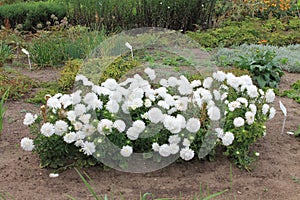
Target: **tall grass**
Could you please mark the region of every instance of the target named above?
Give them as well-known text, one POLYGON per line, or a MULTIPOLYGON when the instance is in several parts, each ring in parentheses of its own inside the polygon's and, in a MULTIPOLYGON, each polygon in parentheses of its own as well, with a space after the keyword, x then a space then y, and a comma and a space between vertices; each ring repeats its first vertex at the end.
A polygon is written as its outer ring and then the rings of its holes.
POLYGON ((4 106, 4 104, 8 97, 9 91, 10 90, 6 90, 6 91, 2 96, 0 102, 0 136, 1 138, 3 126, 3 122, 4 116, 6 109, 4 106))

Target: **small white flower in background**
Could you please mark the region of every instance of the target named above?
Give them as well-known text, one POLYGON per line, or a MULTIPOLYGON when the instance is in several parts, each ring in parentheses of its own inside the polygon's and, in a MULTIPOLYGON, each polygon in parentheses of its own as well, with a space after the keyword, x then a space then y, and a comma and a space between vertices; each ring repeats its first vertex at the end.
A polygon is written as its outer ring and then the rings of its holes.
POLYGON ((266 102, 271 103, 273 102, 275 98, 275 94, 273 90, 272 89, 268 89, 266 92, 265 96, 266 100, 266 102))
POLYGON ((106 109, 111 113, 118 113, 119 109, 119 107, 120 107, 118 102, 114 100, 111 100, 107 102, 105 106, 106 109))
POLYGON ((181 138, 176 134, 177 135, 173 135, 169 136, 168 142, 171 144, 178 144, 181 140, 181 138))
POLYGON ((170 156, 171 152, 170 146, 168 144, 164 144, 160 146, 159 149, 159 154, 164 157, 166 157, 170 156))
POLYGON ((76 133, 74 132, 69 132, 71 133, 67 133, 63 138, 66 143, 70 143, 75 142, 76 138, 76 133))
POLYGON ((258 90, 256 86, 254 85, 251 85, 247 86, 247 94, 248 94, 250 98, 256 98, 258 95, 258 90))
MULTIPOLYGON (((84 143, 82 139, 80 139, 76 141, 75 144, 76 147, 83 147, 84 145, 84 143)), ((76 136, 77 138, 77 134, 76 132, 76 136)))
POLYGON ((219 120, 221 117, 221 113, 219 108, 215 106, 211 106, 208 110, 207 113, 210 119, 210 120, 215 121, 219 120))
POLYGON ((179 148, 178 144, 174 143, 173 143, 169 145, 171 155, 172 153, 173 155, 178 153, 179 152, 179 148))
POLYGON ((49 176, 51 178, 57 178, 59 175, 60 174, 54 173, 50 173, 49 176))
POLYGON ((261 96, 264 96, 265 94, 263 90, 261 89, 259 89, 259 92, 261 96))
POLYGON ((168 84, 170 87, 174 87, 178 85, 179 81, 177 78, 173 77, 169 77, 168 80, 168 84))
POLYGON ((144 71, 148 76, 150 80, 154 80, 156 78, 155 71, 154 70, 150 68, 146 68, 144 71))
POLYGON ((257 108, 255 104, 250 104, 249 107, 252 113, 255 115, 257 111, 257 108))
POLYGON ((24 121, 23 119, 23 124, 28 126, 34 123, 37 118, 37 115, 36 114, 34 115, 30 113, 26 113, 25 116, 24 121))
POLYGON ((269 119, 275 118, 274 117, 276 113, 276 109, 273 107, 271 107, 270 110, 269 119))
POLYGON ((242 117, 238 117, 234 119, 233 123, 235 127, 240 127, 244 125, 245 121, 242 117))
POLYGON ((117 120, 113 123, 113 127, 117 129, 120 133, 124 131, 125 131, 126 125, 124 121, 122 120, 117 120))
POLYGON ((203 83, 203 87, 207 89, 209 89, 211 87, 213 80, 213 78, 209 77, 208 77, 204 79, 203 83))
POLYGON ((186 147, 180 150, 180 156, 183 160, 187 161, 192 159, 194 156, 194 151, 188 147, 186 147))
POLYGON ((265 116, 268 112, 270 107, 268 104, 264 104, 262 107, 262 112, 265 116))
POLYGON ((75 80, 76 82, 81 81, 88 81, 87 77, 85 77, 85 76, 81 74, 77 74, 75 78, 75 80))
POLYGON ((73 123, 74 129, 77 131, 81 129, 83 125, 81 122, 77 121, 73 123))
POLYGON ((84 113, 88 110, 86 110, 86 106, 83 104, 79 104, 75 105, 74 109, 76 116, 80 116, 84 114, 86 114, 84 113))
POLYGON ((234 137, 233 133, 229 132, 226 132, 222 138, 221 137, 223 145, 228 146, 233 143, 234 139, 234 137))
POLYGON ((146 108, 148 108, 152 106, 152 103, 150 99, 145 99, 144 104, 146 108))
POLYGON ((255 117, 254 113, 253 113, 249 111, 245 113, 245 118, 247 122, 248 125, 250 125, 254 123, 255 117))
POLYGON ((101 84, 101 86, 106 88, 112 91, 115 91, 119 86, 119 85, 116 81, 115 79, 107 79, 106 81, 101 84))
POLYGON ((24 137, 21 141, 21 148, 22 146, 23 150, 28 151, 32 151, 34 148, 35 147, 34 144, 33 140, 28 138, 29 137, 24 137))
POLYGON ((213 78, 219 82, 223 82, 225 80, 226 76, 226 74, 225 73, 221 71, 218 71, 213 73, 213 78))
POLYGON ((47 101, 47 106, 50 108, 56 109, 60 109, 61 108, 61 104, 59 100, 58 99, 54 97, 50 97, 47 101))
POLYGON ((54 127, 55 125, 55 134, 60 136, 68 130, 68 125, 65 121, 61 120, 57 120, 59 121, 56 121, 54 127))
POLYGON ((194 133, 198 132, 200 128, 201 124, 199 119, 195 118, 191 118, 187 121, 186 126, 186 128, 189 132, 194 133))
POLYGON ((130 157, 130 156, 133 152, 133 148, 131 146, 125 145, 127 146, 123 146, 120 152, 120 154, 124 157, 130 157))
POLYGON ((185 138, 184 137, 182 144, 183 146, 188 147, 189 147, 191 143, 190 143, 189 139, 185 138))
POLYGON ((95 144, 92 142, 85 141, 83 144, 82 149, 84 153, 85 154, 89 156, 90 155, 91 155, 96 151, 95 144))
POLYGON ((152 144, 152 147, 153 151, 158 152, 160 147, 158 143, 157 144, 156 142, 152 144))
POLYGON ((40 131, 41 131, 41 135, 42 134, 47 137, 48 137, 52 136, 55 132, 55 128, 54 125, 48 122, 44 124, 43 124, 40 131))
POLYGON ((241 103, 238 101, 234 101, 229 103, 228 102, 228 107, 231 112, 232 112, 236 109, 241 107, 241 103))

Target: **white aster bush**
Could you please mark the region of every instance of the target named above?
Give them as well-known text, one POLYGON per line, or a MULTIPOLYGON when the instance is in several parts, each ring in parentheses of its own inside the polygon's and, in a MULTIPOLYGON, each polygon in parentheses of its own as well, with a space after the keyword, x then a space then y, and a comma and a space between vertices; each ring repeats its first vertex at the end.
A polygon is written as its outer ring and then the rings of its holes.
POLYGON ((61 167, 69 164, 86 165, 94 165, 104 159, 109 159, 123 167, 127 166, 126 164, 134 154, 145 154, 144 159, 151 159, 156 162, 168 157, 177 156, 186 161, 192 160, 197 154, 200 158, 211 153, 217 145, 223 147, 225 154, 233 158, 236 164, 247 166, 253 159, 249 150, 250 145, 266 134, 265 122, 274 117, 276 111, 271 105, 275 97, 274 92, 270 89, 264 91, 256 87, 249 76, 237 77, 231 73, 226 73, 218 71, 202 80, 189 80, 184 76, 156 80, 156 75, 154 69, 146 68, 145 72, 148 77, 143 77, 138 74, 119 83, 113 79, 108 79, 99 85, 92 83, 84 75, 77 75, 75 82, 80 85, 77 91, 70 94, 57 94, 52 97, 48 96, 46 105, 42 106, 39 115, 26 113, 23 125, 30 126, 34 139, 22 138, 21 147, 27 151, 36 151, 41 159, 41 165, 45 167, 61 167), (203 151, 207 144, 214 146, 203 156, 203 151))

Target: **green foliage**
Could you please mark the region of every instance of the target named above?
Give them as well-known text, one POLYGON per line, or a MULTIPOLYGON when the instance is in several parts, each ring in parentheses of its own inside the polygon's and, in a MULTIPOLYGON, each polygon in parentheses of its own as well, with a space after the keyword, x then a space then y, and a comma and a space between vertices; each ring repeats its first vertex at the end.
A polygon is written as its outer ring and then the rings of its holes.
POLYGON ((12 54, 11 48, 7 45, 1 40, 0 43, 0 67, 2 67, 5 62, 10 58, 11 58, 12 54))
POLYGON ((66 14, 66 9, 64 5, 60 3, 56 2, 19 2, 21 3, 7 4, 0 6, 0 25, 4 25, 4 19, 8 19, 11 27, 15 28, 18 24, 22 24, 24 30, 33 30, 35 26, 39 23, 45 24, 49 20, 51 15, 53 14, 57 16, 59 20, 63 18, 66 14))
POLYGON ((3 127, 3 123, 4 115, 6 111, 6 107, 5 109, 4 104, 8 97, 9 93, 9 89, 1 96, 0 105, 0 138, 1 136, 3 127))
POLYGON ((248 70, 251 72, 253 80, 255 81, 260 88, 269 87, 274 88, 278 87, 278 85, 281 79, 281 76, 285 74, 282 70, 274 60, 275 55, 274 52, 268 51, 262 51, 256 50, 258 51, 254 52, 250 55, 244 56, 240 56, 240 60, 237 60, 235 64, 239 68, 248 70))
POLYGON ((297 102, 300 103, 300 80, 297 81, 291 85, 291 88, 293 89, 282 91, 284 92, 278 95, 282 96, 285 96, 289 98, 293 99, 297 102))
POLYGON ((47 87, 49 88, 43 88, 37 92, 35 93, 33 97, 27 99, 26 102, 30 103, 41 104, 45 104, 46 102, 45 95, 52 95, 50 96, 54 95, 58 93, 58 91, 56 87, 49 87, 51 88, 47 87))
POLYGON ((60 72, 60 77, 58 83, 58 87, 60 91, 69 91, 73 88, 75 80, 75 78, 79 70, 82 65, 83 61, 78 59, 75 60, 67 61, 65 65, 60 72))

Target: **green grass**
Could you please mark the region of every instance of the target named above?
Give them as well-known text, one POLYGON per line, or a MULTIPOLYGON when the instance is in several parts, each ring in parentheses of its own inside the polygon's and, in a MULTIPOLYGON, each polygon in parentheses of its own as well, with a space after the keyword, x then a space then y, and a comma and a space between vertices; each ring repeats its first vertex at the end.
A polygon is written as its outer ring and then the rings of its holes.
POLYGON ((7 89, 1 97, 0 104, 0 138, 1 136, 3 127, 3 123, 4 115, 6 111, 6 107, 5 109, 4 104, 7 99, 9 95, 9 89, 7 89))

